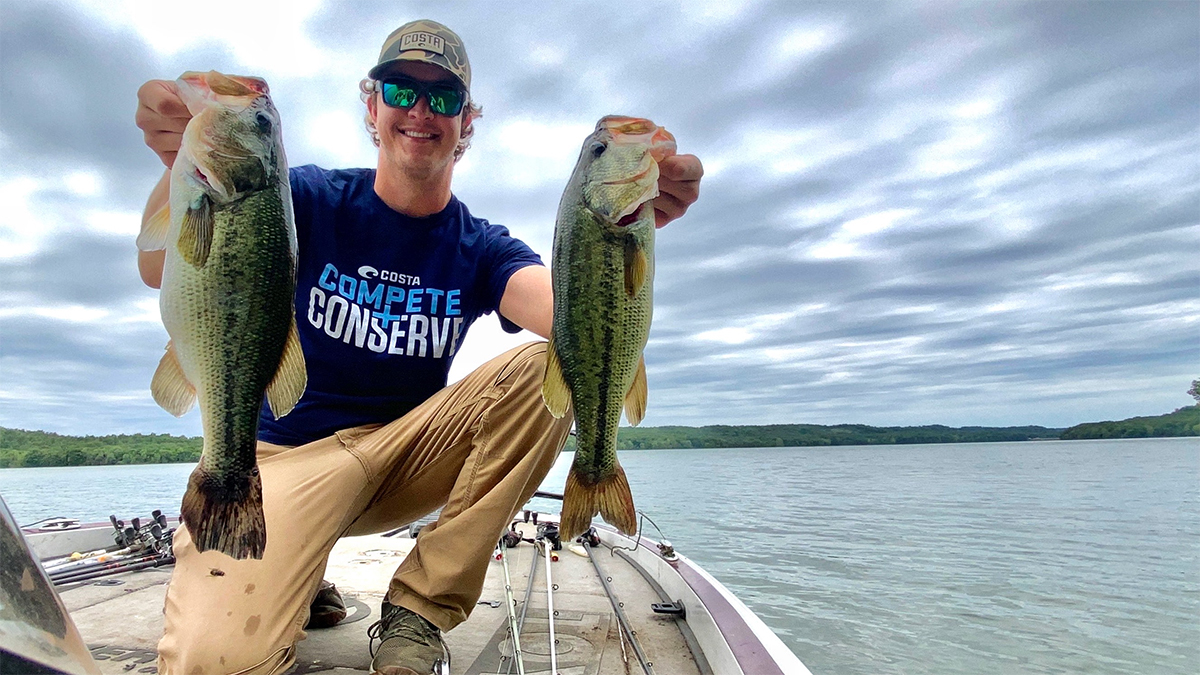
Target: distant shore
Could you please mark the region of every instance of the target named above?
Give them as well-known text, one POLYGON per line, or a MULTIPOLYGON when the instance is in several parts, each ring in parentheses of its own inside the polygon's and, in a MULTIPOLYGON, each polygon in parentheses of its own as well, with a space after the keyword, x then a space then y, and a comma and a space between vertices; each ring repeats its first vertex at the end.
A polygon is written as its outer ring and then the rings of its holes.
MULTIPOLYGON (((865 425, 787 425, 622 427, 619 433, 618 448, 622 450, 657 449, 842 446, 847 445, 886 445, 1159 437, 1200 436, 1200 407, 1194 404, 1160 416, 1081 424, 1064 429, 1035 426, 1003 427, 950 427, 939 425, 907 427, 877 427, 865 425)), ((156 434, 89 436, 81 437, 0 427, 0 468, 51 466, 73 466, 194 462, 200 458, 202 438, 156 434)), ((573 436, 565 448, 569 451, 575 449, 573 436)))

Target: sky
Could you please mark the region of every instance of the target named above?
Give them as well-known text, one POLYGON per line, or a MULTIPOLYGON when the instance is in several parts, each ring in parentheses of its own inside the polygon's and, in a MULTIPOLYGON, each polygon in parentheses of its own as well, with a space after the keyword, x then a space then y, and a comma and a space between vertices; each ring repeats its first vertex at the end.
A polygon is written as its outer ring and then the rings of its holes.
MULTIPOLYGON (((151 401, 149 383, 166 341, 154 291, 140 284, 135 263, 141 208, 163 168, 134 124, 137 88, 146 80, 206 69, 264 77, 280 112, 288 162, 336 168, 376 165, 357 88, 391 30, 418 17, 442 21, 463 37, 473 69, 473 97, 484 109, 472 146, 455 169, 454 192, 478 216, 507 227, 548 261, 558 201, 586 135, 605 113, 645 116, 666 127, 706 167, 698 203, 657 234, 654 320, 646 355, 650 396, 645 424, 1064 425, 1161 413, 1192 403, 1186 391, 1200 369, 1200 5, 1195 2, 671 2, 397 2, 208 0, 203 5, 147 0, 4 0, 0 13, 0 426, 75 434, 145 433, 200 434, 198 411, 177 420, 151 401)), ((504 335, 493 314, 473 326, 452 370, 452 380, 532 334, 504 335)))

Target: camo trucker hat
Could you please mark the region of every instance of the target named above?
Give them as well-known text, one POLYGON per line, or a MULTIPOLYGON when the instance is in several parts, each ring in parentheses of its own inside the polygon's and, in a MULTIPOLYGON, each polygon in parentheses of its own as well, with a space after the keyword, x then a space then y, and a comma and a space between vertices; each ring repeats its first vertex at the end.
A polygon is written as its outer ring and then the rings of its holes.
POLYGON ((429 63, 442 67, 455 76, 469 92, 471 75, 466 52, 461 38, 447 27, 433 20, 418 20, 407 23, 391 33, 385 41, 380 53, 378 64, 369 71, 368 76, 377 80, 389 65, 403 61, 415 61, 429 63))

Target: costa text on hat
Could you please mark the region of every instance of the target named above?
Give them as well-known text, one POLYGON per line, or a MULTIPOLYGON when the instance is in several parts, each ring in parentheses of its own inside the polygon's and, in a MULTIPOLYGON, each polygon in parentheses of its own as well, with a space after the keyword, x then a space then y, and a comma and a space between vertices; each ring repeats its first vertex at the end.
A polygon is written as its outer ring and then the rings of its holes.
POLYGON ((469 92, 470 85, 470 67, 464 45, 460 37, 441 23, 430 20, 418 20, 407 23, 390 34, 383 44, 377 65, 369 71, 368 76, 373 79, 379 79, 389 65, 404 61, 416 61, 434 64, 448 71, 458 79, 469 92))

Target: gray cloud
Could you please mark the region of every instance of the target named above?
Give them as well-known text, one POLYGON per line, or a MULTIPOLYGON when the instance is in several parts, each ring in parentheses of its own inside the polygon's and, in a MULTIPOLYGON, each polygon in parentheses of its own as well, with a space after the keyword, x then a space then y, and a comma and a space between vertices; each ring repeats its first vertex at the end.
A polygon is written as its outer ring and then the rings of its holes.
POLYGON ((142 161, 148 153, 141 144, 141 133, 132 123, 136 107, 136 89, 146 80, 155 76, 158 57, 132 32, 109 32, 59 6, 43 3, 19 3, 6 5, 0 31, 0 40, 4 45, 4 62, 0 72, 0 96, 5 101, 0 111, 0 129, 14 150, 46 159, 103 164, 110 170, 142 161))
MULTIPOLYGON (((723 23, 705 20, 701 7, 620 3, 604 13, 564 3, 528 15, 512 8, 423 4, 330 3, 304 27, 316 47, 345 55, 322 71, 273 79, 292 163, 331 160, 306 123, 335 106, 359 116, 356 83, 391 28, 422 15, 444 21, 465 37, 474 66, 476 96, 486 108, 470 158, 481 170, 462 173, 454 186, 476 215, 508 225, 548 258, 551 222, 567 172, 515 182, 529 160, 505 150, 507 124, 517 119, 588 125, 605 112, 643 113, 665 124, 709 169, 700 203, 658 236, 655 323, 647 353, 652 398, 646 424, 833 422, 1056 425, 1163 412, 1188 402, 1185 391, 1200 364, 1200 274, 1194 261, 1200 242, 1200 18, 1188 3, 766 3, 752 3, 723 23)), ((208 42, 170 56, 159 55, 131 31, 108 31, 59 5, 16 4, 4 7, 0 126, 9 163, 0 178, 54 177, 75 164, 102 172, 107 207, 136 213, 161 169, 132 124, 134 93, 143 80, 194 68, 246 69, 231 54, 208 42)), ((2 322, 0 424, 80 432, 195 429, 195 418, 175 421, 142 396, 166 334, 151 322, 71 322, 19 311, 2 322)), ((46 189, 34 198, 58 229, 34 255, 0 263, 4 308, 79 306, 130 317, 154 295, 136 280, 129 241, 80 233, 86 218, 67 209, 80 196, 46 189)), ((550 142, 535 135, 518 141, 533 146, 550 142)))

